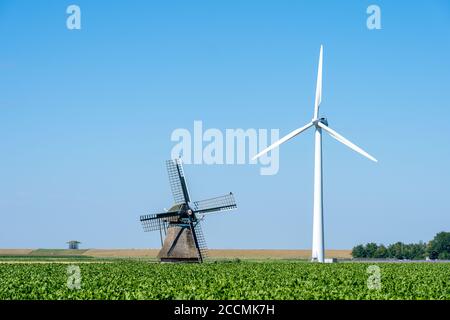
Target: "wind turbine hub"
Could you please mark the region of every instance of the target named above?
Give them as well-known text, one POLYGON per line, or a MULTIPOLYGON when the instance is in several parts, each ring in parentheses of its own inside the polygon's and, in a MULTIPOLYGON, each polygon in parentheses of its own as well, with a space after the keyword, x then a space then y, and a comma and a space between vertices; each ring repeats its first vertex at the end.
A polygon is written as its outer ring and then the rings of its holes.
POLYGON ((321 117, 321 118, 313 120, 313 124, 317 127, 319 122, 324 124, 324 125, 328 126, 328 123, 327 118, 323 117, 321 117))

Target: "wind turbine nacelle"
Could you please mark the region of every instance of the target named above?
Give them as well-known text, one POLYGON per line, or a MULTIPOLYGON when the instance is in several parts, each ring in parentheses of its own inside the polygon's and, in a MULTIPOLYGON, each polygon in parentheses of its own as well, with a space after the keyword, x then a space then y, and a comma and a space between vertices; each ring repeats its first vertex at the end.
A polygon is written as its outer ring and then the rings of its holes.
POLYGON ((328 126, 328 123, 327 118, 323 117, 319 118, 315 120, 313 120, 313 124, 317 127, 319 122, 327 126, 328 126))
POLYGON ((328 126, 328 123, 327 118, 323 117, 322 116, 319 120, 319 121, 327 126, 328 126))

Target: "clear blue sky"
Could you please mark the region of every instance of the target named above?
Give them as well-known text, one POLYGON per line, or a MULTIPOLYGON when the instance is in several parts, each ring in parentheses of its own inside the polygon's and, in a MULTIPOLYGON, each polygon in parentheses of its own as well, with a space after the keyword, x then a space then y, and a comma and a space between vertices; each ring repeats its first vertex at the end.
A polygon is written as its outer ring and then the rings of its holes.
MULTIPOLYGON (((65 241, 77 238, 83 246, 100 248, 159 247, 159 235, 143 232, 138 220, 139 214, 157 212, 172 203, 164 164, 174 144, 169 138, 175 128, 192 129, 194 120, 202 120, 206 128, 279 128, 281 136, 304 124, 312 116, 319 46, 324 43, 324 83, 322 109, 332 127, 377 157, 381 162, 374 164, 328 137, 324 137, 325 239, 327 248, 349 248, 358 243, 373 241, 381 243, 426 241, 442 230, 450 231, 450 147, 450 4, 446 1, 143 1, 10 1, 0 0, 0 247, 65 247, 65 241), (69 31, 66 27, 66 7, 74 3, 82 8, 82 30, 69 31), (371 4, 379 4, 382 14, 382 30, 367 30, 365 9, 371 4)), ((204 226, 208 246, 215 248, 310 248, 312 233, 313 136, 310 132, 281 147, 279 173, 274 176, 261 176, 256 165, 185 166, 193 199, 199 199, 234 191, 240 209, 231 213, 209 216, 204 226)))

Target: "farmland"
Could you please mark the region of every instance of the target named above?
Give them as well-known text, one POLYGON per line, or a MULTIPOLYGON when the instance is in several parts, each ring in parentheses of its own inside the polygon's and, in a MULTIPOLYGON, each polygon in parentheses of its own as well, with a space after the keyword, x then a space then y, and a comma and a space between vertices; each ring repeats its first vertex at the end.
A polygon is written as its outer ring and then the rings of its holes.
MULTIPOLYGON (((0 249, 0 259, 5 256, 28 257, 65 257, 72 256, 102 258, 136 258, 155 259, 160 249, 98 249, 76 250, 52 249, 0 249)), ((211 249, 207 252, 212 259, 231 259, 235 258, 244 259, 302 259, 309 260, 311 256, 311 250, 288 250, 248 249, 211 249)), ((326 250, 326 256, 342 259, 351 259, 351 250, 326 250)))
POLYGON ((147 261, 127 259, 73 259, 72 264, 78 266, 81 273, 80 289, 68 289, 68 263, 41 260, 33 261, 5 261, 0 264, 0 299, 290 299, 450 299, 450 263, 380 263, 381 289, 369 289, 367 285, 369 274, 366 270, 370 264, 359 263, 316 264, 287 260, 280 260, 267 262, 241 261, 235 260, 197 264, 160 264, 147 261))

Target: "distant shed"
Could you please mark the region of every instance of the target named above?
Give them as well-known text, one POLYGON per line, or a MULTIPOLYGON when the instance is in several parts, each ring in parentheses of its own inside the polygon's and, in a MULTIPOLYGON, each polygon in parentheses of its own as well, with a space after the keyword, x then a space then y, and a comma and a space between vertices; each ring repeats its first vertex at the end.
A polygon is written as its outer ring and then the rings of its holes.
POLYGON ((70 240, 72 241, 68 241, 67 243, 69 247, 68 248, 73 250, 77 250, 79 249, 79 245, 81 242, 74 240, 70 240))

